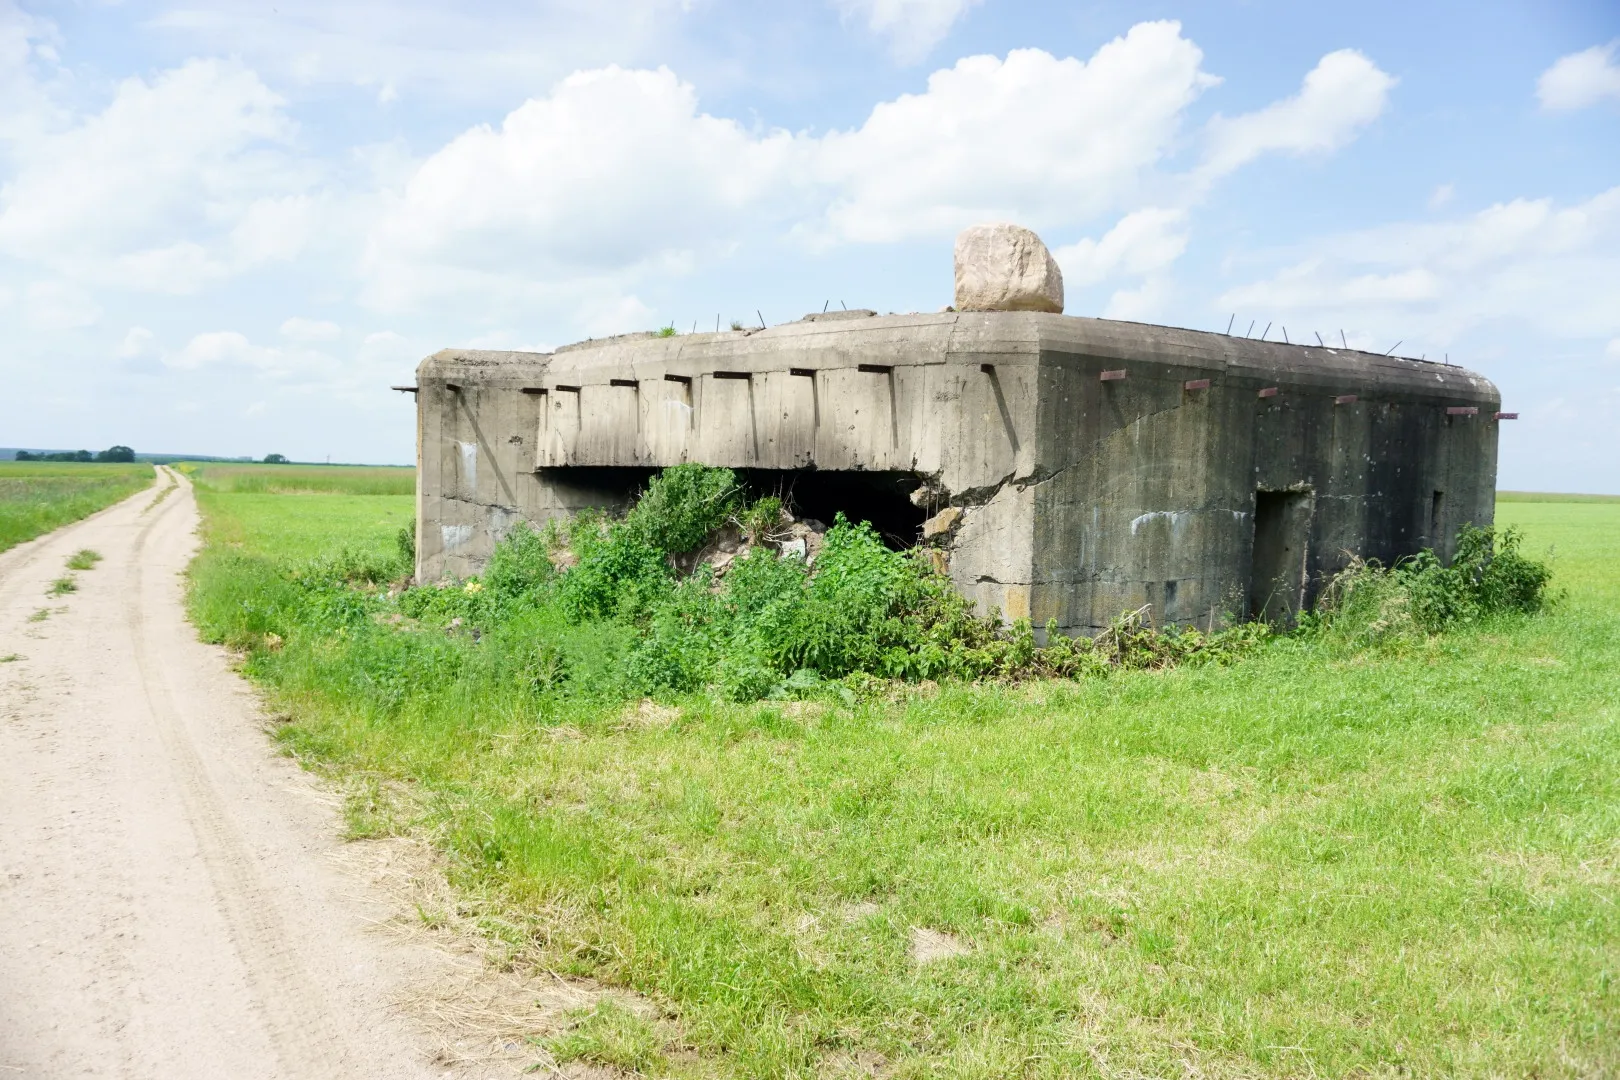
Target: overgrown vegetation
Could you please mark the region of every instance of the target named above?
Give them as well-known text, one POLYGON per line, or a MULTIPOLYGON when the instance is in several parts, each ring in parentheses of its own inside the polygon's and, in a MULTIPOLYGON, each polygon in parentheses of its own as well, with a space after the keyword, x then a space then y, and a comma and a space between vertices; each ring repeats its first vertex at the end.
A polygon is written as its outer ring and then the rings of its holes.
POLYGON ((1314 611, 1302 617, 1300 628, 1356 647, 1412 644, 1430 636, 1505 614, 1536 614, 1547 604, 1551 567, 1522 553, 1522 534, 1511 527, 1502 531, 1466 525, 1460 530, 1451 564, 1445 564, 1429 549, 1386 569, 1375 561, 1356 560, 1328 583, 1314 611))
POLYGON ((71 570, 90 570, 104 557, 99 553, 91 549, 81 549, 72 555, 67 561, 67 568, 71 570))
POLYGON ((443 848, 458 897, 510 963, 608 982, 622 993, 546 1039, 553 1056, 648 1075, 808 1076, 1341 1075, 1602 1075, 1620 1067, 1620 1006, 1613 971, 1620 745, 1611 709, 1620 692, 1616 507, 1527 507, 1604 515, 1530 535, 1560 541, 1559 577, 1575 598, 1534 619, 1518 532, 1481 533, 1450 567, 1361 568, 1336 586, 1326 613, 1290 635, 1250 626, 1215 637, 1155 631, 1144 611, 1095 643, 1036 648, 1034 630, 980 621, 909 554, 885 550, 861 525, 837 524, 811 565, 762 547, 735 557, 723 575, 690 568, 716 528, 768 537, 772 515, 709 471, 667 474, 627 519, 512 533, 479 578, 453 587, 400 588, 415 542, 389 497, 275 496, 203 490, 209 545, 193 569, 192 609, 207 634, 246 650, 246 667, 293 720, 277 731, 287 748, 364 796, 348 818, 357 835, 420 834, 443 848), (1365 632, 1374 591, 1401 590, 1406 611, 1451 613, 1398 634, 1365 632), (919 929, 950 937, 960 949, 925 963, 909 947, 919 929))
POLYGON ((1253 651, 1270 631, 1252 623, 1216 633, 1152 627, 1144 612, 1127 613, 1095 640, 1067 638, 1048 627, 1045 648, 1026 619, 1004 627, 998 616, 980 617, 921 553, 890 550, 867 524, 836 520, 814 561, 781 554, 763 540, 783 511, 777 498, 748 502, 731 470, 684 464, 660 473, 621 522, 589 515, 539 533, 520 525, 498 547, 483 575, 453 587, 380 588, 409 574, 414 555, 414 524, 399 531, 396 553, 379 556, 344 552, 290 571, 237 569, 236 580, 261 582, 274 603, 230 603, 198 611, 206 631, 240 647, 252 647, 270 633, 283 642, 320 642, 339 632, 353 655, 374 657, 377 692, 397 696, 451 667, 503 691, 604 700, 712 691, 731 701, 842 695, 874 679, 911 681, 952 679, 1009 681, 1229 661, 1253 651), (708 564, 683 572, 710 537, 727 526, 758 542, 728 564, 723 576, 708 564))
POLYGON ((137 492, 152 482, 154 468, 147 464, 98 464, 44 463, 32 462, 0 462, 0 552, 94 513, 137 492))

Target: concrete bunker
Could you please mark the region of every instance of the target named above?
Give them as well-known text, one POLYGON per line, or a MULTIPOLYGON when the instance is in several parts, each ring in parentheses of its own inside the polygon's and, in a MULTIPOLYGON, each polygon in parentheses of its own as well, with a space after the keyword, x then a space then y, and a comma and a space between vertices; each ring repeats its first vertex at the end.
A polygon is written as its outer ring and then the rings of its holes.
POLYGON ((957 588, 982 608, 1075 634, 1096 633, 1123 611, 1149 606, 1155 622, 1213 626, 1248 616, 1287 621, 1311 603, 1326 578, 1357 556, 1389 562, 1431 545, 1444 554, 1462 523, 1489 524, 1493 517, 1499 399, 1491 382, 1460 367, 1322 346, 1303 346, 1174 328, 1061 315, 1061 284, 1016 236, 1020 279, 987 289, 985 275, 958 275, 975 293, 1017 308, 881 316, 867 310, 821 314, 769 328, 673 336, 627 335, 536 353, 447 350, 425 359, 417 370, 419 580, 430 581, 474 574, 517 520, 537 523, 592 507, 622 509, 656 469, 687 461, 734 468, 755 494, 781 494, 799 515, 829 523, 837 511, 868 521, 892 544, 928 543, 957 588))

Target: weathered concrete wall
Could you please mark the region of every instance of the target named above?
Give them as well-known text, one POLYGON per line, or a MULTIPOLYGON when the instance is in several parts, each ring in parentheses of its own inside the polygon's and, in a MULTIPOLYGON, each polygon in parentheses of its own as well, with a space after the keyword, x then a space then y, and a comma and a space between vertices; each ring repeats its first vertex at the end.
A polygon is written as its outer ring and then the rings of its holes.
POLYGON ((1352 555, 1390 560, 1428 545, 1444 547, 1461 522, 1489 523, 1494 503, 1497 393, 1488 381, 1460 368, 1339 350, 1256 342, 1223 335, 1039 313, 987 312, 813 319, 754 332, 611 339, 540 354, 445 351, 419 366, 419 578, 430 580, 475 572, 510 525, 623 502, 654 468, 691 460, 746 469, 915 472, 928 509, 959 508, 951 529, 939 536, 953 581, 983 606, 1076 633, 1095 632, 1124 610, 1151 603, 1157 619, 1211 626, 1282 601, 1293 611, 1352 555))

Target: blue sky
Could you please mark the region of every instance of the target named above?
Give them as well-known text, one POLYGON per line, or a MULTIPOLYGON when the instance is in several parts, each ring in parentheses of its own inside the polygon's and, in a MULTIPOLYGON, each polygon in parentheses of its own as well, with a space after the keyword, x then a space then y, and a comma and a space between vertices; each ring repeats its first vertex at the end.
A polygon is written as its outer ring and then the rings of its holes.
POLYGON ((1038 230, 1064 266, 1070 312, 1214 329, 1283 326, 1295 340, 1345 333, 1354 345, 1457 361, 1491 377, 1521 420, 1502 425, 1502 486, 1620 493, 1620 6, 1609 0, 1530 3, 1012 3, 1005 0, 815 0, 766 6, 713 0, 539 0, 526 4, 267 2, 0 5, 0 445, 142 449, 403 462, 413 457, 411 400, 385 387, 410 380, 417 359, 443 346, 546 347, 597 334, 743 318, 783 322, 832 302, 891 311, 933 310, 950 301, 952 236, 976 220, 1013 220, 1038 230))

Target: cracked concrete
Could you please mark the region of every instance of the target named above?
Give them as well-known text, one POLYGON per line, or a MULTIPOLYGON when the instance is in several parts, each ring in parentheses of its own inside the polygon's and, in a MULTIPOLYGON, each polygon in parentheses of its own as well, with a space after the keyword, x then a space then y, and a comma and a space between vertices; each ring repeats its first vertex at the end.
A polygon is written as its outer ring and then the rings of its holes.
POLYGON ((549 354, 446 350, 424 360, 418 370, 419 575, 424 581, 473 574, 516 520, 538 522, 589 507, 622 508, 656 468, 687 461, 828 480, 874 474, 906 481, 916 521, 958 587, 982 608, 1074 633, 1095 633, 1122 611, 1152 606, 1156 621, 1211 626, 1258 613, 1288 619, 1352 555, 1391 560, 1430 545, 1445 551, 1459 524, 1492 520, 1499 398, 1491 382, 1462 368, 1345 350, 1255 341, 1218 334, 1032 312, 963 312, 881 316, 854 311, 755 330, 674 336, 631 335, 568 346, 549 354))

